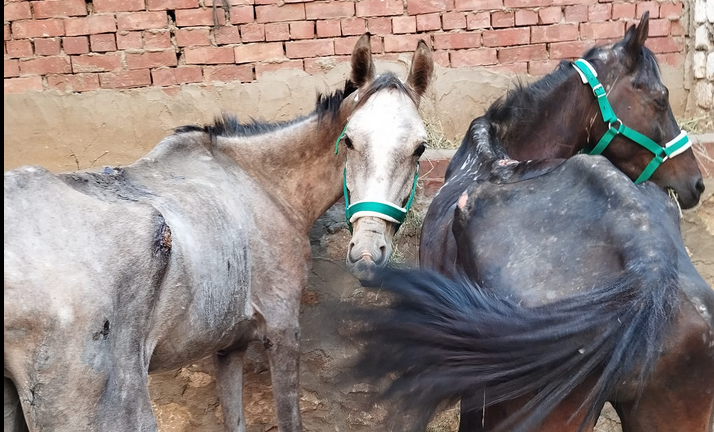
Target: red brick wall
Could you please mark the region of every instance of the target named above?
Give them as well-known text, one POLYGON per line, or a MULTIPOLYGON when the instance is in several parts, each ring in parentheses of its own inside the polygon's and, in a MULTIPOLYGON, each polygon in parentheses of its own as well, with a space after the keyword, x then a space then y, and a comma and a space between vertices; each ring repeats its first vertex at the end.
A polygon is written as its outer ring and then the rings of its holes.
POLYGON ((392 59, 415 48, 417 39, 423 38, 434 48, 436 62, 445 67, 478 67, 521 74, 540 75, 549 72, 561 59, 575 57, 594 43, 622 37, 627 26, 648 9, 651 17, 649 45, 666 64, 681 65, 684 58, 683 4, 679 1, 628 2, 601 0, 369 0, 347 1, 278 0, 231 0, 230 12, 219 8, 220 28, 213 28, 212 0, 66 0, 22 1, 4 0, 5 93, 51 90, 83 92, 101 88, 124 88, 233 81, 248 82, 260 78, 265 72, 283 68, 301 69, 312 74, 320 71, 326 57, 345 62, 358 36, 368 29, 373 35, 373 51, 381 58, 392 59))

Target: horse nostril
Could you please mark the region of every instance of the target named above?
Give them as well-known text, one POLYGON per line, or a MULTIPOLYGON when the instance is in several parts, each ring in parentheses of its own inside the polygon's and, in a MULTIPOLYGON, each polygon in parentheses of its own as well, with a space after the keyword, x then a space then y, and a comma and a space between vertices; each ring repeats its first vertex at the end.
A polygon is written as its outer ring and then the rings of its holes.
POLYGON ((697 190, 700 195, 704 192, 705 188, 704 182, 701 178, 696 182, 695 187, 696 191, 697 190))

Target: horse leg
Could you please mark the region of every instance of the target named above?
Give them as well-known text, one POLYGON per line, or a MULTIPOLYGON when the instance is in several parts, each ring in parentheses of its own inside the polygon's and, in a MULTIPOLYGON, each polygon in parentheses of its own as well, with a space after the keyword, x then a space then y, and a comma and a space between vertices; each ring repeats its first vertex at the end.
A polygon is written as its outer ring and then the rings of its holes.
POLYGON ((242 395, 243 385, 243 357, 245 353, 244 349, 240 349, 232 351, 216 353, 213 358, 216 372, 216 379, 219 398, 222 407, 225 429, 226 431, 245 432, 246 430, 244 415, 242 395))
POLYGON ((27 431, 27 427, 22 410, 18 394, 14 384, 13 384, 11 379, 4 377, 4 431, 13 432, 22 432, 27 431))
POLYGON ((269 358, 272 386, 278 423, 279 432, 298 432, 302 430, 299 406, 299 360, 300 356, 299 345, 300 334, 297 319, 297 310, 293 318, 284 321, 282 326, 275 326, 269 323, 266 332, 266 336, 263 341, 269 358))
POLYGON ((638 402, 635 396, 625 400, 618 400, 613 404, 621 420, 624 432, 663 432, 668 431, 711 432, 714 428, 714 347, 714 337, 709 323, 700 315, 689 301, 682 300, 680 312, 665 340, 665 349, 638 402))

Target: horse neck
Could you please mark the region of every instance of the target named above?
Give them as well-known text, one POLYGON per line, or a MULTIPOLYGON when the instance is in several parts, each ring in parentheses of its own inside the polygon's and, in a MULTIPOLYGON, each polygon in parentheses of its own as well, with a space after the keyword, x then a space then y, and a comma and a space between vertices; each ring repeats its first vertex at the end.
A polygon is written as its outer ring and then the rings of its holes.
POLYGON ((233 159, 259 183, 265 191, 271 195, 300 230, 307 234, 318 218, 342 196, 342 171, 344 167, 344 158, 334 154, 335 142, 347 120, 345 109, 341 109, 337 115, 326 114, 321 120, 314 114, 288 126, 260 135, 218 140, 217 145, 221 151, 233 159))
POLYGON ((574 69, 533 107, 525 108, 536 114, 524 120, 511 123, 501 135, 501 140, 506 151, 511 158, 518 160, 527 160, 551 158, 568 158, 585 148, 589 141, 596 138, 589 135, 597 115, 597 103, 589 86, 582 84, 574 69))

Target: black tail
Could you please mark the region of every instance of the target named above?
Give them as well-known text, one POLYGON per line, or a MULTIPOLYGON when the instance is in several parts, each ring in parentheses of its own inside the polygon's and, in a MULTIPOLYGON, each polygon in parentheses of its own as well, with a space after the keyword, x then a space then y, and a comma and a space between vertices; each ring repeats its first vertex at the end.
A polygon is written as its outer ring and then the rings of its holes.
POLYGON ((471 406, 480 406, 485 391, 486 406, 530 394, 535 395, 523 408, 500 426, 498 430, 526 431, 537 425, 589 375, 600 377, 578 411, 587 410, 581 427, 595 422, 600 408, 621 380, 639 372, 640 383, 653 370, 666 328, 677 302, 676 268, 664 271, 663 279, 653 280, 651 273, 663 273, 644 267, 627 269, 621 277, 581 295, 541 307, 526 308, 463 280, 455 282, 431 271, 417 270, 383 270, 367 285, 393 293, 394 300, 387 309, 362 310, 359 317, 369 327, 359 335, 367 341, 357 370, 367 379, 382 379, 396 373, 397 377, 383 396, 398 398, 411 408, 422 410, 432 409, 441 402, 473 398, 471 406))

